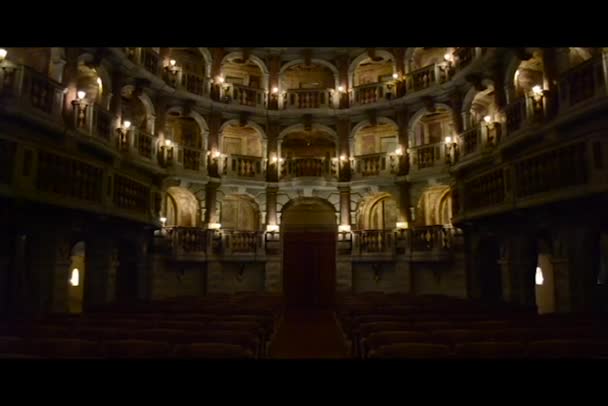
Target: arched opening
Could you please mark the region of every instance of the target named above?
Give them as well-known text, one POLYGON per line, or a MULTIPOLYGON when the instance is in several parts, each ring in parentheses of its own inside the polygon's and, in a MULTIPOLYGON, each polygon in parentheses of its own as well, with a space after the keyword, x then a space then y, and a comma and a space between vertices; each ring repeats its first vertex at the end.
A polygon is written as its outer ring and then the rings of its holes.
POLYGON ((445 82, 450 79, 454 72, 454 48, 432 48, 426 47, 424 48, 415 48, 407 61, 409 72, 408 88, 414 91, 422 90, 436 84, 445 82))
POLYGON ((168 188, 165 197, 164 208, 165 206, 164 216, 166 220, 164 224, 168 227, 194 227, 198 226, 200 222, 199 209, 199 204, 197 198, 188 189, 173 186, 168 188))
POLYGON ((513 77, 513 86, 514 100, 516 100, 532 93, 536 89, 543 89, 544 73, 544 66, 542 56, 542 51, 535 51, 530 59, 521 61, 513 77))
POLYGON ((282 72, 279 86, 283 93, 283 108, 311 108, 332 107, 336 80, 334 72, 327 66, 317 63, 311 63, 309 66, 304 63, 299 63, 290 66, 282 72))
POLYGON ((452 209, 452 196, 448 185, 440 185, 426 188, 422 193, 415 208, 414 225, 422 227, 436 225, 451 225, 452 209))
POLYGON ((151 116, 148 111, 146 106, 139 96, 136 95, 135 88, 132 86, 127 86, 122 89, 121 95, 122 99, 122 116, 123 122, 130 121, 131 127, 145 133, 152 133, 153 126, 150 122, 151 116))
MULTIPOLYGON (((204 57, 199 50, 191 48, 172 48, 168 66, 171 67, 170 63, 171 59, 175 61, 175 65, 179 70, 180 85, 189 92, 201 96, 206 93, 206 74, 207 68, 204 57)), ((170 75, 172 73, 166 73, 166 75, 170 75)))
POLYGON ((99 105, 107 110, 108 101, 109 101, 106 95, 109 89, 105 88, 102 80, 96 69, 88 66, 84 61, 80 61, 78 65, 78 76, 76 82, 76 84, 78 91, 84 91, 86 96, 86 100, 91 104, 99 105))
POLYGON ((242 105, 250 106, 254 107, 264 105, 265 101, 266 78, 262 69, 257 62, 250 58, 245 60, 242 56, 232 56, 225 59, 222 64, 221 69, 221 75, 217 80, 222 83, 223 93, 223 98, 225 102, 233 102, 242 105))
POLYGON ((583 63, 588 60, 592 58, 596 50, 592 48, 572 47, 569 50, 568 56, 569 64, 569 68, 572 68, 583 63))
POLYGON ((486 236, 480 240, 477 254, 473 256, 478 263, 478 270, 480 293, 480 299, 485 302, 494 303, 502 301, 502 283, 501 270, 499 262, 500 254, 500 248, 499 243, 495 236, 486 236))
POLYGON ((183 164, 184 169, 199 171, 201 166, 201 155, 203 146, 202 133, 201 129, 195 119, 190 117, 182 117, 179 112, 171 111, 168 115, 166 129, 167 131, 166 138, 173 140, 177 145, 177 161, 183 164))
POLYGON ((363 176, 376 176, 389 172, 393 172, 397 169, 398 159, 396 152, 398 145, 398 129, 394 123, 390 122, 383 122, 375 125, 368 125, 358 130, 354 135, 353 148, 354 148, 355 168, 355 172, 363 176))
POLYGON ((377 52, 372 56, 364 57, 355 67, 352 73, 353 97, 355 104, 365 104, 374 103, 383 99, 388 100, 392 99, 396 93, 396 80, 397 80, 393 56, 387 52, 377 52))
POLYGON ((438 163, 445 162, 447 145, 444 143, 455 138, 454 127, 452 119, 452 113, 446 108, 439 107, 433 112, 426 112, 413 123, 413 139, 410 144, 413 163, 419 169, 431 167, 438 163))
POLYGON ((387 193, 380 193, 368 197, 361 202, 357 215, 357 228, 362 231, 367 230, 382 230, 393 231, 398 220, 398 208, 397 203, 393 197, 387 193))
POLYGON ((538 241, 537 265, 535 272, 535 301, 537 308, 539 314, 551 313, 555 312, 555 287, 551 248, 550 244, 543 239, 538 241))
POLYGON ((328 202, 319 198, 299 198, 290 201, 283 208, 281 215, 281 228, 283 244, 283 285, 286 304, 290 306, 301 307, 325 307, 333 305, 336 286, 336 240, 337 224, 336 209, 328 202))
POLYGON ((70 258, 69 274, 68 287, 68 313, 82 313, 84 300, 84 288, 85 274, 86 270, 85 265, 86 246, 84 241, 79 241, 72 248, 70 258))
POLYGON ((220 216, 220 221, 223 230, 247 231, 251 232, 258 231, 260 223, 260 211, 258 205, 251 197, 244 195, 238 195, 235 194, 224 197, 221 203, 220 216))
POLYGON ((221 130, 221 151, 224 155, 225 160, 223 164, 224 174, 229 175, 243 177, 252 177, 261 176, 263 172, 263 158, 265 151, 265 147, 263 137, 257 129, 250 125, 240 126, 241 125, 228 124, 221 130))
POLYGON ((286 134, 280 142, 279 148, 281 159, 281 177, 293 177, 312 176, 316 177, 327 176, 333 176, 335 173, 335 165, 337 158, 337 148, 335 140, 332 135, 322 129, 311 129, 310 131, 302 130, 295 130, 286 134))

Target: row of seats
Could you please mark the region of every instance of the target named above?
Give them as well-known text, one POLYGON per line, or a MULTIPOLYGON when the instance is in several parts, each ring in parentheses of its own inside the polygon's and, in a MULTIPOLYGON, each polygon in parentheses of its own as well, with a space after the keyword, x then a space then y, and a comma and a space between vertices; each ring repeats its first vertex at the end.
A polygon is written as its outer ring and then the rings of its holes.
POLYGON ((478 358, 547 357, 553 356, 602 357, 607 355, 608 325, 604 319, 595 315, 565 315, 559 314, 540 316, 529 308, 520 308, 503 305, 488 306, 481 303, 468 300, 435 295, 415 296, 400 294, 385 295, 376 292, 368 294, 343 296, 337 305, 336 316, 353 356, 360 358, 454 358, 478 358))
POLYGON ((282 301, 277 297, 250 294, 226 297, 174 299, 147 303, 117 304, 101 306, 81 315, 57 314, 34 320, 11 320, 0 324, 0 352, 4 357, 117 358, 164 358, 168 357, 223 358, 261 358, 267 356, 269 345, 275 334, 277 324, 282 313, 282 301))

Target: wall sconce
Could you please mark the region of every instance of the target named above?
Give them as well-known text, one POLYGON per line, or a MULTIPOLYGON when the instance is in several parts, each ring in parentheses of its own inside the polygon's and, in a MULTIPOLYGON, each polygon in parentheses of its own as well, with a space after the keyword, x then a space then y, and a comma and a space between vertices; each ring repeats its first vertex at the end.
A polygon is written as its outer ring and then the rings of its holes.
POLYGON ((159 219, 162 226, 162 227, 166 227, 165 226, 167 219, 167 218, 163 216, 164 217, 160 217, 160 219, 159 219))
POLYGON ((278 157, 275 155, 274 154, 271 158, 271 163, 273 164, 277 164, 278 160, 278 157))
POLYGON ((278 94, 279 90, 278 87, 273 87, 272 90, 272 94, 274 95, 278 94))
POLYGON ((401 146, 397 148, 394 153, 398 156, 402 156, 403 154, 403 150, 401 146))
POLYGON ((217 159, 220 158, 221 154, 219 151, 215 150, 213 152, 212 150, 211 156, 213 159, 217 159))
POLYGON ((2 62, 6 59, 7 53, 8 53, 6 49, 2 48, 0 48, 0 63, 2 62))
POLYGON ((345 224, 343 224, 338 226, 338 232, 343 233, 350 233, 351 231, 351 225, 345 224))
POLYGON ((448 64, 453 62, 454 60, 454 56, 453 54, 448 52, 449 53, 444 54, 444 60, 449 63, 448 64))
POLYGON ((394 74, 393 72, 393 76, 392 74, 393 79, 397 80, 399 79, 399 75, 396 71, 394 74))
POLYGON ((125 120, 122 125, 121 127, 117 128, 119 149, 124 152, 128 151, 129 145, 129 137, 128 137, 130 126, 131 128, 131 122, 127 120, 125 120))
POLYGON ((220 230, 221 228, 221 224, 219 223, 208 223, 207 229, 208 228, 210 230, 220 230))
POLYGON ((445 144, 445 159, 446 163, 450 164, 452 161, 452 156, 456 147, 457 142, 456 141, 456 136, 452 137, 453 136, 446 136, 444 140, 445 144))
POLYGON ((543 95, 543 90, 541 86, 540 85, 536 85, 532 87, 532 95, 536 97, 539 97, 543 95))
POLYGON ((404 222, 397 222, 396 224, 396 228, 399 230, 404 230, 408 228, 408 222, 406 221, 402 221, 404 222))
POLYGON ((86 92, 80 89, 77 93, 77 97, 71 102, 74 107, 75 119, 75 124, 76 128, 82 128, 86 127, 86 114, 88 106, 86 99, 86 92))
POLYGON ((280 232, 279 231, 279 225, 274 225, 268 224, 266 227, 266 231, 270 233, 280 232))
POLYGON ((345 155, 343 153, 340 157, 340 161, 344 163, 345 161, 346 163, 347 159, 345 155))
POLYGON ((345 93, 345 87, 341 85, 339 85, 337 90, 339 91, 337 92, 344 93, 345 93))
POLYGON ((489 125, 492 121, 492 117, 489 115, 485 115, 483 119, 485 123, 489 125))
POLYGON ((216 83, 219 84, 224 84, 225 80, 226 79, 222 76, 220 75, 216 77, 216 83))

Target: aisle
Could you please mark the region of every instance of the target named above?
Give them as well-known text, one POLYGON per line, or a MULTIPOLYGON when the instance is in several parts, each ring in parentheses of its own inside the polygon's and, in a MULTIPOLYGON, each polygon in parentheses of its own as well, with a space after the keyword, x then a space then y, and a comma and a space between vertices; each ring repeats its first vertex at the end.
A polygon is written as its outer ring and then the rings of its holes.
POLYGON ((332 312, 328 310, 316 309, 292 309, 287 311, 270 349, 270 357, 280 359, 302 359, 347 358, 347 351, 342 336, 332 312))

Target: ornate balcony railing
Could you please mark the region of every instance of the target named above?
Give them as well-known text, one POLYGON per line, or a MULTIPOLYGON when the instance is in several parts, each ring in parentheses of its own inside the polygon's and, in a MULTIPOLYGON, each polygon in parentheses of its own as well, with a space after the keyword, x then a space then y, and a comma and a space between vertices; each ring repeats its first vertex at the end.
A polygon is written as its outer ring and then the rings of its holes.
POLYGON ((559 81, 559 110, 562 112, 585 101, 598 97, 607 96, 607 90, 604 75, 604 64, 601 57, 596 57, 574 67, 563 74, 559 81))
POLYGON ((359 252, 359 254, 372 253, 390 253, 393 249, 393 230, 361 230, 354 232, 355 236, 355 250, 359 252))
POLYGON ((437 251, 440 250, 450 250, 452 246, 452 240, 453 234, 452 229, 441 225, 433 225, 429 226, 416 227, 410 230, 410 246, 411 252, 437 251))
POLYGON ((463 157, 474 153, 478 151, 481 144, 481 126, 476 126, 469 129, 462 133, 461 136, 462 143, 461 144, 461 153, 463 157))
POLYGON ((565 188, 569 186, 585 185, 589 177, 588 169, 585 163, 588 159, 586 150, 587 144, 583 142, 579 142, 551 151, 542 153, 519 161, 514 164, 515 188, 517 197, 523 197, 565 188))
POLYGON ((187 91, 194 94, 201 96, 206 95, 206 81, 204 77, 187 71, 181 73, 181 87, 187 91))
POLYGON ((291 89, 286 92, 283 103, 283 109, 299 109, 322 108, 333 108, 332 92, 328 89, 291 89))
POLYGON ((184 169, 189 170, 196 171, 200 171, 201 167, 201 150, 193 148, 185 147, 180 147, 178 153, 178 159, 182 164, 184 169))
POLYGON ((281 177, 315 177, 336 176, 336 172, 335 165, 331 159, 323 158, 287 158, 283 163, 281 169, 281 177))
POLYGON ((509 183, 503 168, 499 168, 464 183, 464 210, 471 210, 479 209, 504 203, 506 198, 509 187, 509 183))
POLYGON ((398 162, 398 158, 383 152, 382 153, 378 153, 355 156, 355 174, 363 177, 384 175, 388 175, 392 173, 396 173, 398 162))
POLYGON ((263 158, 259 157, 240 155, 232 154, 225 157, 224 175, 248 178, 254 178, 263 176, 264 172, 263 163, 263 158))
POLYGON ((201 228, 191 227, 166 227, 165 229, 167 237, 170 241, 173 254, 176 255, 198 255, 205 254, 207 250, 207 239, 208 231, 201 228))
POLYGON ((379 82, 377 83, 363 84, 353 88, 353 98, 352 103, 355 105, 361 105, 375 103, 384 100, 390 100, 395 96, 396 86, 393 82, 379 82))
POLYGON ((144 158, 152 160, 156 157, 156 152, 155 137, 149 134, 144 131, 139 129, 135 129, 132 133, 134 136, 134 145, 139 155, 144 158))
POLYGON ((29 111, 55 121, 62 121, 61 113, 63 109, 64 86, 54 81, 43 74, 37 72, 31 68, 23 65, 17 65, 15 66, 7 66, 0 70, 0 97, 4 104, 14 108, 17 107, 21 110, 29 111))
POLYGON ((412 166, 417 169, 431 168, 432 167, 445 164, 445 145, 440 142, 438 143, 430 144, 412 147, 411 150, 412 161, 412 166))
POLYGON ((223 232, 225 237, 224 239, 226 248, 226 253, 255 253, 260 246, 261 249, 261 236, 259 232, 252 231, 227 230, 223 232))
POLYGON ((228 91, 228 95, 232 103, 234 103, 245 106, 256 107, 264 107, 266 103, 265 102, 265 94, 263 89, 249 87, 241 85, 236 84, 232 84, 228 91))
POLYGON ((151 73, 155 75, 159 75, 160 71, 160 57, 158 53, 154 49, 148 48, 141 48, 141 63, 144 67, 147 70, 151 73))

